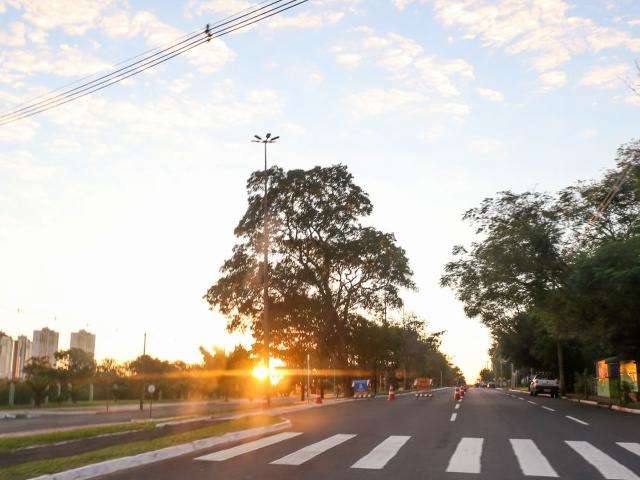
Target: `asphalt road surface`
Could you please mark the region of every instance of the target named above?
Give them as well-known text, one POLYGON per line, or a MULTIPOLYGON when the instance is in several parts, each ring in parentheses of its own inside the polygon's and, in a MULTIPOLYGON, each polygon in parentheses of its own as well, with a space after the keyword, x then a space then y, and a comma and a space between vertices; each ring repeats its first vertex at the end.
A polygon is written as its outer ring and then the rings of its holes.
POLYGON ((478 478, 496 480, 529 477, 547 478, 640 480, 640 420, 638 416, 581 405, 563 400, 517 394, 503 390, 470 389, 462 402, 453 402, 451 390, 438 392, 431 398, 400 397, 394 402, 378 399, 369 399, 285 415, 293 423, 290 431, 190 455, 104 477, 109 480, 140 479, 159 480, 224 478, 232 480, 265 479, 458 479, 478 478))

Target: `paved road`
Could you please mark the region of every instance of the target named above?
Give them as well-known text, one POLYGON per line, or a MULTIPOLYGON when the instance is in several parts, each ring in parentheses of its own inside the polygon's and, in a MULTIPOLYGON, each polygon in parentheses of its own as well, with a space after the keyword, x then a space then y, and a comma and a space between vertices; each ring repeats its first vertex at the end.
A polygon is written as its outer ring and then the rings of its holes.
MULTIPOLYGON (((109 413, 95 412, 50 411, 46 410, 29 412, 34 416, 30 418, 6 419, 0 419, 0 434, 13 434, 19 432, 30 432, 51 429, 58 429, 124 422, 149 418, 149 406, 145 403, 145 410, 113 411, 109 413)), ((221 402, 185 402, 181 404, 153 404, 153 418, 164 418, 178 416, 205 415, 220 413, 228 413, 237 408, 260 408, 261 401, 253 402, 231 402, 227 403, 221 402)), ((274 405, 291 404, 296 400, 292 398, 272 399, 274 405)))
POLYGON ((399 398, 393 403, 383 399, 365 400, 285 415, 292 420, 291 432, 183 457, 105 477, 110 480, 140 479, 159 480, 224 478, 229 479, 391 479, 516 479, 526 477, 578 479, 603 479, 640 480, 640 418, 635 415, 609 411, 556 399, 536 397, 499 390, 470 389, 465 399, 458 404, 452 400, 450 391, 439 392, 431 399, 399 398))

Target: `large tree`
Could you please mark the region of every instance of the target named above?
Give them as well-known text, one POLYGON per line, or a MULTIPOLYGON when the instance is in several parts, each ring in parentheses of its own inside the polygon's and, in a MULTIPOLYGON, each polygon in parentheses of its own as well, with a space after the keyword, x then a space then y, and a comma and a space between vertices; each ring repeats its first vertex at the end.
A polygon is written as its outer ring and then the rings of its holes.
POLYGON ((262 341, 264 334, 260 318, 263 309, 262 284, 265 266, 262 261, 263 237, 263 223, 267 217, 270 234, 269 295, 271 318, 271 348, 287 354, 287 361, 301 367, 306 352, 313 350, 318 359, 339 367, 348 365, 350 327, 363 315, 382 315, 386 308, 401 307, 400 289, 414 289, 411 270, 405 252, 397 243, 393 235, 364 224, 374 208, 366 193, 356 184, 345 166, 337 165, 329 167, 316 167, 309 170, 291 170, 286 172, 279 168, 268 169, 269 192, 267 198, 268 216, 263 209, 264 175, 262 171, 253 173, 247 182, 248 207, 235 230, 238 241, 230 258, 224 262, 219 280, 206 292, 205 301, 228 317, 229 331, 249 329, 258 341, 262 341))
POLYGON ((460 246, 453 250, 457 258, 446 265, 441 284, 453 288, 464 305, 465 311, 470 317, 478 317, 494 332, 511 331, 519 316, 535 311, 544 320, 550 334, 555 339, 560 383, 564 387, 564 371, 562 341, 572 333, 564 312, 563 296, 557 294, 565 286, 568 269, 568 254, 561 223, 561 218, 551 197, 544 194, 528 192, 517 194, 502 191, 496 198, 485 199, 479 207, 467 211, 463 218, 473 224, 480 239, 472 243, 470 250, 460 246))

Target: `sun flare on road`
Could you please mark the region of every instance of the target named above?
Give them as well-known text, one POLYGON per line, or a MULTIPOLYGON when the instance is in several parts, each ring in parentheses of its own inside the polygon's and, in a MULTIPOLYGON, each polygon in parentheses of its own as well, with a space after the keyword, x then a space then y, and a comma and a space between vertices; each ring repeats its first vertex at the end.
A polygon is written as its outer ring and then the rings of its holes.
POLYGON ((253 370, 253 376, 259 380, 262 381, 269 377, 271 385, 277 385, 283 377, 283 373, 278 371, 278 368, 284 367, 285 363, 281 359, 275 358, 270 358, 269 367, 265 366, 263 362, 260 362, 253 370))

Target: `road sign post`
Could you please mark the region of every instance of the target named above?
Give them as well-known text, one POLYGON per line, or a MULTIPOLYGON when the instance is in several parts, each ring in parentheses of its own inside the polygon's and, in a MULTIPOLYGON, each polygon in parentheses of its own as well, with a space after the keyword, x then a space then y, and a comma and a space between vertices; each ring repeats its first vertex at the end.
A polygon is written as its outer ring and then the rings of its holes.
POLYGON ((152 416, 153 395, 155 393, 156 389, 155 385, 151 384, 150 384, 147 389, 150 396, 150 403, 149 418, 153 417, 152 416))

